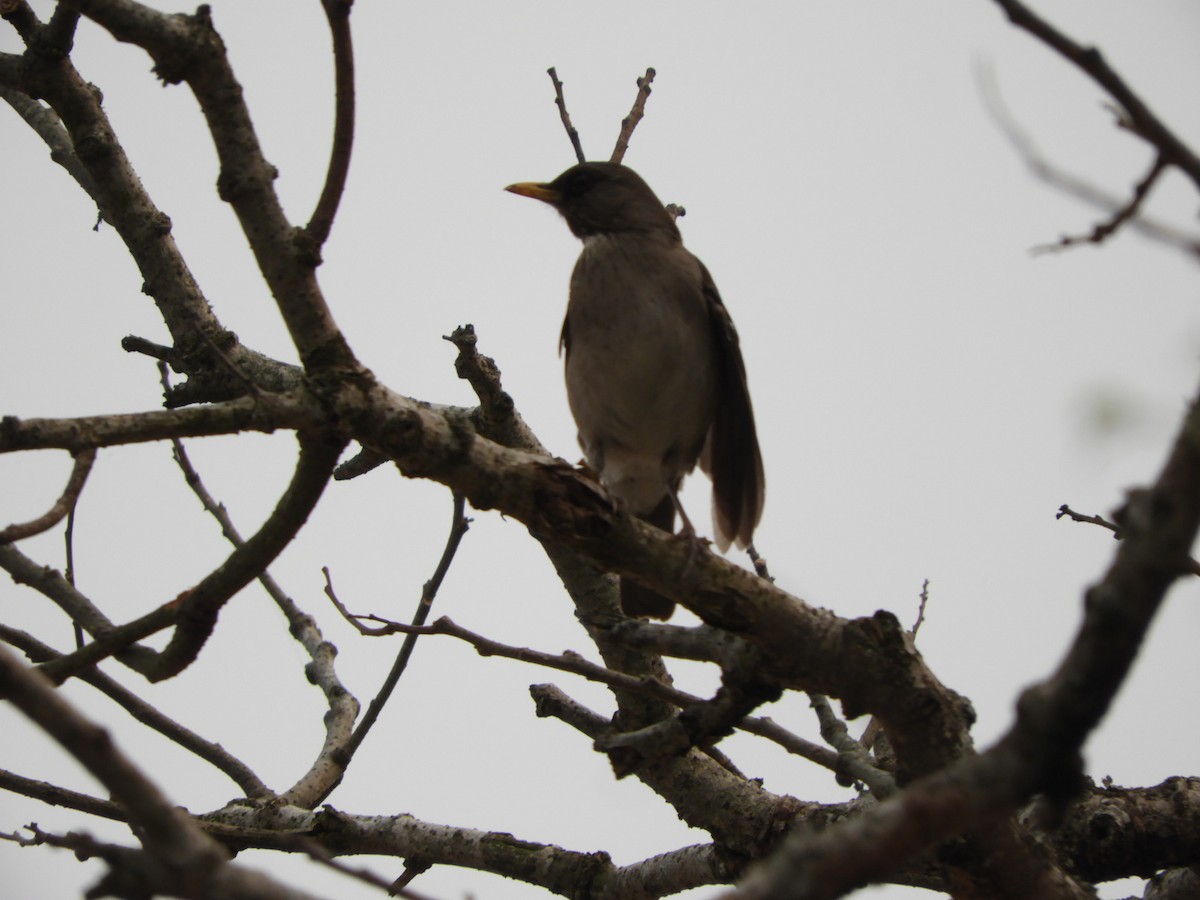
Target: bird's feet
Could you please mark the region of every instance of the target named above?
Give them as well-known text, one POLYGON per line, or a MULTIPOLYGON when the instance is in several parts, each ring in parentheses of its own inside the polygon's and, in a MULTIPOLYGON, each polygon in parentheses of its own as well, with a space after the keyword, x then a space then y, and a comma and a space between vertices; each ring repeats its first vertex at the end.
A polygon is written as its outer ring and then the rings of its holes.
POLYGON ((683 570, 680 575, 681 579, 689 574, 697 559, 700 551, 711 545, 711 541, 698 535, 678 498, 677 494, 673 489, 670 494, 675 510, 679 514, 682 524, 681 530, 674 535, 675 539, 687 543, 688 553, 683 570))

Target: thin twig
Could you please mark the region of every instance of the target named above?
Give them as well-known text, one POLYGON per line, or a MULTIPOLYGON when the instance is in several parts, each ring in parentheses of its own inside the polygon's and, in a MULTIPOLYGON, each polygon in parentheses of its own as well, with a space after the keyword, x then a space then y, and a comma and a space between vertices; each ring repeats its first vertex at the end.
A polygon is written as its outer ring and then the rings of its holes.
POLYGON ((1056 520, 1067 517, 1076 522, 1097 525, 1112 531, 1115 539, 1119 540, 1123 537, 1121 529, 1118 525, 1099 516, 1092 516, 1079 513, 1071 509, 1067 504, 1062 504, 1055 516, 1056 520))
MULTIPOLYGON (((69 585, 74 589, 76 575, 74 555, 74 530, 77 504, 73 504, 68 514, 64 537, 64 548, 66 563, 64 578, 69 585)), ((76 649, 80 649, 84 645, 85 635, 82 623, 76 618, 72 618, 72 624, 76 649)))
MULTIPOLYGON (((1124 201, 1054 164, 1047 158, 1008 108, 997 85, 995 76, 990 67, 976 66, 975 76, 981 96, 987 111, 1034 177, 1085 203, 1111 213, 1123 207, 1124 201)), ((1130 229, 1147 238, 1182 250, 1194 259, 1200 258, 1200 235, 1192 234, 1140 213, 1125 224, 1130 229)))
MULTIPOLYGON (((167 716, 151 704, 97 668, 81 674, 80 678, 124 709, 132 718, 167 738, 224 773, 241 789, 248 799, 274 799, 275 795, 249 767, 219 744, 210 741, 167 716)), ((0 624, 0 639, 22 651, 31 662, 40 663, 57 658, 60 654, 56 650, 24 632, 0 624)))
MULTIPOLYGON (((71 809, 91 815, 125 823, 129 820, 128 814, 122 806, 112 801, 64 788, 44 781, 27 778, 5 770, 0 770, 0 789, 16 794, 38 800, 48 805, 71 809)), ((3 836, 12 841, 12 836, 3 836)))
POLYGON ((930 582, 926 577, 923 582, 919 597, 919 605, 917 617, 913 625, 909 631, 910 636, 915 639, 925 619, 925 613, 929 595, 928 591, 930 582))
MULTIPOLYGON (((1120 524, 1108 520, 1100 516, 1092 516, 1076 512, 1067 505, 1063 503, 1056 514, 1055 518, 1060 519, 1066 517, 1076 522, 1097 525, 1113 532, 1114 539, 1121 540, 1125 537, 1124 532, 1120 524)), ((1193 557, 1189 557, 1184 564, 1184 571, 1193 575, 1200 576, 1200 562, 1193 557)))
POLYGON ((1051 25, 1018 0, 995 0, 1014 25, 1029 32, 1083 71, 1105 90, 1122 108, 1129 129, 1157 148, 1170 164, 1179 167, 1200 189, 1200 158, 1157 117, 1144 102, 1104 60, 1100 52, 1095 47, 1083 47, 1051 25))
MULTIPOLYGON (((414 627, 422 626, 427 619, 434 599, 448 571, 463 537, 469 529, 470 521, 465 515, 465 498, 456 491, 453 495, 453 515, 451 527, 443 553, 431 578, 424 584, 420 600, 412 621, 414 627)), ((407 666, 419 635, 415 632, 410 632, 406 636, 392 668, 345 747, 344 757, 346 765, 363 741, 378 718, 407 666)), ((327 592, 341 610, 345 609, 335 598, 328 570, 326 568, 327 592)))
POLYGON ((346 185, 354 137, 355 107, 354 63, 350 24, 350 11, 353 0, 321 0, 329 24, 333 45, 335 80, 335 118, 332 148, 325 183, 316 208, 306 228, 307 233, 319 248, 327 240, 346 185))
MULTIPOLYGON (((304 613, 265 568, 256 578, 287 620, 289 633, 303 646, 311 661, 306 669, 307 679, 323 692, 330 710, 323 719, 326 732, 326 749, 338 746, 338 735, 349 734, 360 709, 358 701, 343 685, 334 666, 335 655, 329 652, 328 645, 314 619, 304 613)), ((190 460, 181 439, 171 438, 173 457, 183 474, 186 482, 206 510, 219 523, 224 537, 235 547, 242 547, 245 542, 225 507, 210 494, 190 460)), ((337 782, 338 776, 321 758, 279 801, 305 805, 311 792, 323 792, 328 781, 337 782), (314 780, 321 782, 322 787, 314 787, 314 780)), ((165 362, 159 362, 160 382, 166 396, 171 392, 169 371, 165 362)))
POLYGON ((655 68, 647 68, 645 75, 637 79, 638 92, 633 105, 629 114, 622 122, 622 126, 610 162, 621 164, 624 157, 634 130, 644 115, 645 104, 652 90, 650 86, 656 75, 655 68))
POLYGON ((774 579, 770 574, 766 560, 759 553, 752 542, 746 548, 746 552, 751 561, 756 573, 762 578, 774 583, 774 579))
POLYGON ((555 67, 551 67, 546 71, 553 83, 556 97, 555 102, 558 107, 562 122, 574 149, 577 161, 583 163, 586 159, 579 134, 571 121, 565 102, 563 91, 563 83, 558 79, 555 67))
POLYGON ((22 523, 14 523, 0 531, 0 544, 9 543, 42 533, 53 527, 72 512, 89 475, 96 456, 96 448, 88 447, 75 453, 73 469, 63 493, 47 512, 35 519, 22 523))
POLYGON ((1152 166, 1146 175, 1135 187, 1131 198, 1111 215, 1106 221, 1097 223, 1088 235, 1064 235, 1056 243, 1033 248, 1035 253, 1054 252, 1083 243, 1099 244, 1115 233, 1124 224, 1134 219, 1153 185, 1165 170, 1167 165, 1165 157, 1160 153, 1156 157, 1152 166))
POLYGON ((0 98, 8 103, 42 139, 50 150, 50 159, 61 166, 97 204, 98 222, 107 219, 99 203, 95 182, 90 172, 83 166, 75 152, 73 143, 61 120, 53 110, 39 102, 7 86, 0 85, 0 98))
POLYGON ((215 843, 206 838, 190 818, 170 802, 152 781, 122 753, 104 730, 87 719, 46 679, 35 670, 22 665, 10 651, 0 646, 0 693, 85 767, 129 813, 129 820, 139 831, 146 850, 159 860, 170 860, 178 873, 219 865, 223 855, 215 843))
MULTIPOLYGON (((615 689, 641 694, 665 701, 680 709, 706 702, 703 698, 677 689, 655 678, 632 676, 589 661, 573 651, 567 651, 559 655, 499 643, 461 626, 444 616, 426 626, 410 626, 371 615, 357 616, 350 613, 335 599, 335 606, 364 634, 379 636, 396 633, 451 636, 469 643, 482 657, 495 656, 519 661, 577 675, 615 689), (382 623, 379 628, 373 628, 360 624, 363 619, 382 623)), ((837 755, 788 731, 768 717, 746 717, 735 726, 740 730, 766 738, 792 753, 831 770, 837 768, 837 755)))
POLYGON ((344 443, 331 437, 300 433, 300 454, 293 476, 280 501, 255 535, 244 542, 219 566, 192 587, 139 619, 101 634, 83 648, 42 665, 41 672, 57 684, 112 655, 121 653, 121 661, 155 681, 173 676, 192 663, 211 634, 219 612, 226 602, 257 576, 289 545, 322 495, 344 443), (177 626, 163 651, 130 646, 156 632, 173 625, 177 626))

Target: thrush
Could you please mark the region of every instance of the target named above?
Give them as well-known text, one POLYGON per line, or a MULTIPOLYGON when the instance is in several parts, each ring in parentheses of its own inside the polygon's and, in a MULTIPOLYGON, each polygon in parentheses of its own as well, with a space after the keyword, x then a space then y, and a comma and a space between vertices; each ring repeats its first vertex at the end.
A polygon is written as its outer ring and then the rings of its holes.
MULTIPOLYGON (((587 162, 571 167, 549 183, 514 183, 505 190, 548 203, 559 211, 584 247, 571 277, 569 300, 561 335, 568 399, 585 457, 606 489, 640 518, 673 534, 678 511, 686 533, 695 534, 677 496, 681 481, 698 464, 712 478, 714 539, 723 553, 732 542, 742 547, 750 543, 764 503, 764 475, 744 365, 736 331, 706 266, 684 247, 678 226, 648 185, 633 170, 613 163, 587 162)), ((668 618, 676 605, 671 599, 622 576, 620 601, 626 615, 668 618)))

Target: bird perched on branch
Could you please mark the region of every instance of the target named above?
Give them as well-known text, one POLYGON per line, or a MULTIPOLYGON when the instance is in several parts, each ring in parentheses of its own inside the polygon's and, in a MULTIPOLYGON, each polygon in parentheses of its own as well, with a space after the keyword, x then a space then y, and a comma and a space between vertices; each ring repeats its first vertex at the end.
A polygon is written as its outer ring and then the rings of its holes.
MULTIPOLYGON (((677 497, 682 480, 698 463, 713 481, 713 520, 716 542, 723 553, 733 541, 742 548, 750 543, 764 504, 764 476, 744 365, 736 331, 706 267, 684 247, 675 222, 647 184, 633 170, 613 163, 589 162, 571 167, 549 183, 517 183, 505 190, 545 202, 557 209, 584 246, 571 278, 569 302, 561 334, 568 397, 585 457, 607 489, 641 519, 672 533, 677 511, 692 538, 695 532, 677 497)), ((630 616, 670 617, 674 601, 623 576, 621 583, 622 609, 630 616)))

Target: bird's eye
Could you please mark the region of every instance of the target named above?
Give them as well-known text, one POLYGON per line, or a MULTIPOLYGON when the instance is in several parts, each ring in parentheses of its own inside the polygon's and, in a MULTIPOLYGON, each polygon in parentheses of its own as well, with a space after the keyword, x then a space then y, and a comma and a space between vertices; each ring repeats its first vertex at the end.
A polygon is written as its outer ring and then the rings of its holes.
POLYGON ((578 197, 586 193, 594 186, 596 179, 593 173, 586 171, 577 171, 570 176, 565 187, 564 193, 569 196, 578 197))
POLYGON ((592 172, 588 169, 577 169, 568 176, 563 187, 563 193, 565 197, 581 197, 593 188, 601 179, 599 173, 592 172))

